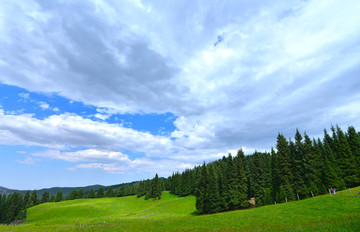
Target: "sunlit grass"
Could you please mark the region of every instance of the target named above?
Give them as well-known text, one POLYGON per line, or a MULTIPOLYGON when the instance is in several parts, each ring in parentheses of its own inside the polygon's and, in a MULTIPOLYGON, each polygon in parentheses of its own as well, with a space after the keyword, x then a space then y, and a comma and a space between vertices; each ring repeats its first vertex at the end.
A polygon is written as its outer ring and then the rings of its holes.
POLYGON ((164 191, 161 200, 150 200, 146 201, 142 198, 130 197, 74 200, 55 203, 46 203, 28 209, 27 223, 16 226, 0 226, 0 231, 360 231, 360 197, 355 194, 360 191, 360 187, 352 189, 353 197, 348 190, 341 191, 331 197, 327 195, 302 200, 250 209, 207 215, 197 216, 192 214, 195 210, 195 197, 191 196, 180 198, 164 191))

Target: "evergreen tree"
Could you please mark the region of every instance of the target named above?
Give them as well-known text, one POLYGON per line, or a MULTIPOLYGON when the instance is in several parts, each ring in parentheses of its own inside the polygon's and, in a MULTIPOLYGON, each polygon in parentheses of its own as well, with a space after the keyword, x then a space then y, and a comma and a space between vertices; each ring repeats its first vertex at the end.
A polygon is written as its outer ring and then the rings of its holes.
POLYGON ((236 182, 237 188, 239 192, 237 195, 238 197, 238 203, 235 208, 247 208, 249 204, 247 192, 248 192, 247 181, 245 172, 244 161, 245 157, 244 153, 241 148, 237 153, 237 157, 235 159, 236 163, 236 167, 235 168, 237 173, 236 178, 236 182))
POLYGON ((339 126, 336 127, 337 147, 337 158, 339 167, 343 170, 343 175, 342 177, 347 187, 352 187, 356 186, 357 183, 359 183, 358 174, 359 168, 356 161, 354 156, 353 155, 345 135, 339 126))
POLYGON ((320 160, 318 158, 317 160, 317 155, 316 151, 313 146, 313 144, 309 136, 305 133, 304 138, 305 138, 304 147, 304 161, 303 165, 304 169, 304 185, 306 182, 306 186, 304 186, 305 190, 302 194, 302 195, 306 195, 310 196, 311 191, 316 194, 319 192, 318 187, 321 181, 318 178, 319 174, 318 176, 317 172, 321 166, 319 164, 320 160))
POLYGON ((146 181, 142 180, 139 182, 139 186, 137 192, 137 197, 141 197, 145 195, 146 193, 146 189, 145 182, 146 181))
POLYGON ((14 193, 10 195, 9 196, 8 198, 9 206, 6 212, 6 218, 5 223, 9 223, 17 219, 21 219, 17 216, 21 216, 19 215, 20 214, 22 207, 22 195, 19 193, 14 193))
POLYGON ((91 188, 88 195, 88 198, 95 198, 95 192, 93 188, 91 188))
POLYGON ((123 183, 122 186, 121 184, 119 188, 119 192, 118 196, 120 197, 125 196, 125 186, 123 183))
POLYGON ((225 174, 225 186, 223 194, 225 206, 224 204, 224 210, 233 210, 237 208, 240 204, 240 188, 239 190, 237 171, 232 157, 230 153, 227 158, 225 174))
POLYGON ((28 204, 30 200, 30 190, 28 190, 24 196, 23 200, 23 204, 22 208, 25 209, 28 207, 28 204))
POLYGON ((81 188, 78 192, 78 197, 79 199, 83 199, 85 197, 84 192, 83 188, 82 190, 81 188))
POLYGON ((113 186, 111 186, 107 189, 106 193, 106 197, 114 197, 114 195, 113 186))
POLYGON ((56 195, 55 202, 59 202, 63 200, 63 194, 61 190, 59 189, 56 195))
POLYGON ((280 202, 279 197, 280 188, 281 182, 279 174, 278 165, 277 154, 272 147, 271 152, 271 168, 272 186, 272 200, 275 201, 280 202))
POLYGON ((104 196, 104 188, 102 185, 98 190, 97 194, 97 198, 103 198, 104 196))
MULTIPOLYGON (((356 162, 357 167, 360 167, 360 134, 355 132, 357 131, 355 129, 353 126, 349 126, 346 135, 349 146, 354 159, 355 164, 356 162)), ((357 178, 358 180, 356 184, 355 182, 355 185, 359 185, 360 183, 360 171, 357 171, 358 175, 357 178)))
POLYGON ((31 207, 37 205, 38 203, 37 190, 34 190, 32 193, 31 198, 30 196, 29 207, 31 207))
POLYGON ((210 165, 208 175, 209 173, 208 180, 209 180, 208 185, 207 194, 208 204, 205 208, 206 213, 215 213, 221 211, 221 202, 219 190, 218 185, 217 177, 215 173, 214 166, 215 165, 210 165))
POLYGON ((281 185, 286 189, 290 189, 293 187, 292 186, 291 182, 293 178, 291 170, 292 168, 290 157, 290 150, 289 145, 287 141, 283 135, 279 134, 278 133, 277 142, 277 147, 276 145, 277 150, 277 154, 278 172, 280 181, 280 185, 281 185))
MULTIPOLYGON (((322 148, 323 166, 323 177, 322 179, 326 186, 326 189, 328 189, 335 186, 339 189, 341 189, 345 188, 345 184, 343 180, 339 177, 339 168, 337 165, 334 153, 330 145, 332 143, 330 139, 330 137, 327 133, 325 129, 324 131, 325 135, 324 134, 324 139, 322 148)), ((320 141, 319 144, 321 144, 320 141)))
POLYGON ((50 200, 50 195, 48 191, 46 191, 42 194, 41 203, 49 202, 50 200))
POLYGON ((69 195, 68 199, 71 200, 78 199, 78 191, 74 188, 73 188, 69 195))
POLYGON ((300 195, 301 196, 305 195, 307 191, 305 185, 306 180, 305 179, 305 170, 304 164, 305 160, 304 147, 303 139, 301 135, 298 130, 299 129, 296 129, 295 140, 294 149, 292 152, 292 172, 293 178, 292 183, 294 191, 300 195))
POLYGON ((161 194, 159 184, 159 180, 158 175, 157 173, 151 182, 151 189, 150 198, 159 199, 161 198, 161 194))
POLYGON ((146 200, 150 199, 153 191, 152 190, 152 181, 148 179, 147 179, 145 183, 146 187, 146 191, 145 200, 146 200))
POLYGON ((208 208, 208 191, 207 193, 209 182, 209 176, 205 161, 200 170, 200 174, 198 186, 196 193, 196 206, 197 212, 201 214, 204 213, 208 213, 207 206, 208 208))

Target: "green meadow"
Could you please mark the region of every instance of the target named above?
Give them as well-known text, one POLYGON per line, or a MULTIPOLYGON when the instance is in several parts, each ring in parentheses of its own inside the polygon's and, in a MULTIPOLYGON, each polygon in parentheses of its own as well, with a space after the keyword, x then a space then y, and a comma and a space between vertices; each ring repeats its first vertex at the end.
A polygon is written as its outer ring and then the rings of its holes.
POLYGON ((341 191, 331 197, 327 195, 320 196, 303 200, 249 209, 206 215, 195 215, 195 197, 191 196, 181 198, 163 191, 161 200, 145 200, 134 196, 115 198, 86 199, 66 201, 55 203, 44 203, 28 209, 27 221, 20 225, 10 226, 0 225, 0 231, 104 231, 360 231, 360 197, 355 193, 360 191, 360 187, 352 189, 353 197, 348 190, 341 191))

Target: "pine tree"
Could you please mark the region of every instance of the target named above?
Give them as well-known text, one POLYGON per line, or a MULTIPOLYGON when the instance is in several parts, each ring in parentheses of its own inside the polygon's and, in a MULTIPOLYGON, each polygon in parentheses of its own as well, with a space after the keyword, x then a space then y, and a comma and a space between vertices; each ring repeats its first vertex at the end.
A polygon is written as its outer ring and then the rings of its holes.
POLYGON ((196 206, 197 212, 201 214, 206 213, 207 213, 207 208, 209 203, 208 200, 208 191, 207 193, 209 182, 209 176, 205 161, 200 170, 200 174, 198 186, 196 193, 196 206))
POLYGON ((46 191, 42 194, 41 203, 49 202, 50 200, 50 195, 48 191, 46 191))
POLYGON ((25 209, 26 209, 30 200, 30 190, 28 190, 24 196, 23 200, 23 204, 22 208, 25 209))
POLYGON ((292 168, 290 157, 290 151, 289 144, 283 135, 279 134, 278 133, 277 142, 277 147, 276 145, 277 151, 278 172, 281 185, 286 189, 291 189, 292 187, 291 180, 292 182, 293 177, 291 171, 291 166, 292 168))
POLYGON ((91 188, 88 195, 88 198, 95 198, 95 192, 93 188, 91 188))
POLYGON ((104 188, 102 185, 98 190, 97 194, 97 198, 103 198, 104 196, 104 188))
POLYGON ((34 190, 32 193, 29 203, 29 207, 30 207, 34 206, 38 204, 37 194, 37 190, 34 190))
POLYGON ((63 194, 61 190, 59 189, 56 195, 55 202, 59 202, 63 200, 63 194))
POLYGON ((339 168, 343 170, 343 175, 342 177, 347 187, 352 187, 356 186, 357 183, 359 183, 358 174, 358 170, 357 163, 354 156, 353 155, 347 140, 343 132, 339 126, 336 127, 337 145, 337 156, 339 168))
POLYGON ((217 178, 216 173, 215 175, 214 165, 210 165, 208 175, 209 173, 209 180, 207 192, 208 204, 208 206, 204 208, 206 208, 206 213, 215 213, 220 211, 221 209, 221 203, 218 185, 217 178))
POLYGON ((151 185, 150 198, 159 199, 161 198, 161 194, 159 184, 159 180, 158 175, 157 173, 151 182, 151 185))
POLYGON ((84 192, 83 188, 82 190, 81 188, 78 192, 78 197, 79 199, 83 199, 85 197, 84 192))
POLYGON ((249 204, 247 192, 248 192, 247 181, 245 172, 244 161, 244 153, 242 149, 240 149, 237 153, 237 157, 235 158, 236 164, 236 168, 235 168, 237 173, 236 180, 237 188, 239 192, 238 197, 238 203, 236 207, 239 208, 247 208, 249 204))
POLYGON ((232 157, 230 153, 227 158, 225 174, 225 183, 224 188, 225 186, 224 192, 224 196, 223 194, 225 204, 224 206, 224 210, 233 210, 237 208, 240 204, 240 193, 239 186, 237 183, 238 180, 237 175, 237 171, 232 157))
POLYGON ((5 222, 8 223, 12 222, 13 221, 18 217, 21 210, 22 202, 22 195, 19 193, 12 193, 8 198, 9 203, 10 203, 8 208, 6 212, 6 218, 5 222))
MULTIPOLYGON (((324 139, 322 148, 323 166, 323 179, 322 179, 326 186, 326 189, 337 186, 339 190, 345 188, 345 184, 343 180, 339 177, 340 172, 336 160, 333 150, 331 147, 332 140, 325 130, 324 131, 324 139)), ((321 144, 320 142, 319 140, 319 144, 321 144)))
POLYGON ((304 165, 305 161, 304 146, 303 139, 301 135, 298 130, 299 129, 296 129, 294 151, 292 151, 292 172, 293 178, 292 182, 294 191, 300 195, 301 196, 305 195, 307 191, 306 192, 305 181, 306 183, 304 169, 305 169, 304 165))
POLYGON ((304 147, 304 161, 303 165, 304 169, 304 183, 306 183, 305 190, 302 194, 304 195, 308 195, 309 196, 311 191, 316 194, 319 192, 317 187, 321 181, 318 178, 317 171, 319 167, 318 163, 316 162, 319 162, 316 157, 316 151, 313 146, 313 144, 309 136, 305 133, 304 138, 305 138, 304 147))
MULTIPOLYGON (((355 129, 353 126, 349 126, 348 129, 348 130, 346 135, 349 146, 353 156, 354 156, 355 164, 356 162, 357 167, 360 167, 360 134, 355 132, 357 131, 355 129)), ((359 186, 360 182, 360 171, 358 171, 358 182, 354 184, 359 186)))
POLYGON ((106 193, 106 197, 114 197, 114 195, 113 186, 111 186, 107 189, 106 193))
POLYGON ((139 186, 137 192, 137 197, 141 197, 145 195, 146 193, 146 189, 145 182, 146 181, 142 180, 139 182, 139 186))
POLYGON ((70 200, 78 199, 78 191, 74 188, 73 188, 69 195, 68 199, 69 197, 69 201, 70 200))
POLYGON ((272 187, 272 200, 275 201, 279 202, 279 195, 281 182, 279 174, 278 165, 277 153, 275 152, 273 148, 271 150, 271 169, 272 187))

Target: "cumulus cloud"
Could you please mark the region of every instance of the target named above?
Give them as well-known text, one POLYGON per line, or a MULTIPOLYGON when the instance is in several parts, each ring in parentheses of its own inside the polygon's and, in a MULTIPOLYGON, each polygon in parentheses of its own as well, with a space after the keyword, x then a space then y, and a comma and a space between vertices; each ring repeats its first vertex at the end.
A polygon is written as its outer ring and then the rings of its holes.
POLYGON ((7 115, 0 110, 0 133, 5 144, 18 144, 39 145, 54 149, 53 156, 80 160, 85 156, 95 164, 77 168, 123 169, 114 161, 118 158, 128 158, 128 168, 136 161, 117 151, 124 149, 145 153, 148 162, 155 162, 149 158, 169 158, 174 166, 188 162, 196 163, 221 156, 224 152, 244 146, 250 153, 252 149, 267 150, 274 145, 278 131, 292 137, 296 127, 307 132, 311 137, 332 123, 337 123, 341 126, 360 125, 357 110, 360 99, 360 81, 358 77, 360 58, 360 1, 303 1, 299 0, 283 1, 193 1, 187 0, 163 2, 153 1, 89 1, 85 2, 35 1, 17 2, 5 1, 0 8, 2 19, 0 26, 0 82, 23 87, 30 91, 59 94, 73 101, 80 101, 99 108, 94 117, 104 120, 116 113, 159 113, 170 112, 177 116, 174 124, 177 128, 168 136, 157 136, 127 128, 120 125, 94 121, 75 115, 66 114, 50 116, 40 121, 29 114, 7 115), (80 146, 88 147, 87 153, 69 153, 57 151, 80 146), (115 152, 115 159, 98 151, 115 152), (110 163, 115 162, 115 166, 100 165, 100 161, 106 161, 110 163))
POLYGON ((0 134, 4 139, 0 142, 3 144, 11 144, 16 145, 20 144, 42 146, 52 148, 59 148, 63 149, 75 147, 85 147, 102 149, 107 150, 115 150, 124 149, 133 150, 150 154, 162 153, 171 148, 170 139, 163 136, 155 136, 149 133, 136 131, 130 128, 126 128, 119 124, 111 124, 93 121, 77 115, 67 114, 53 115, 42 120, 34 118, 32 114, 12 115, 5 114, 3 110, 0 110, 0 134))

